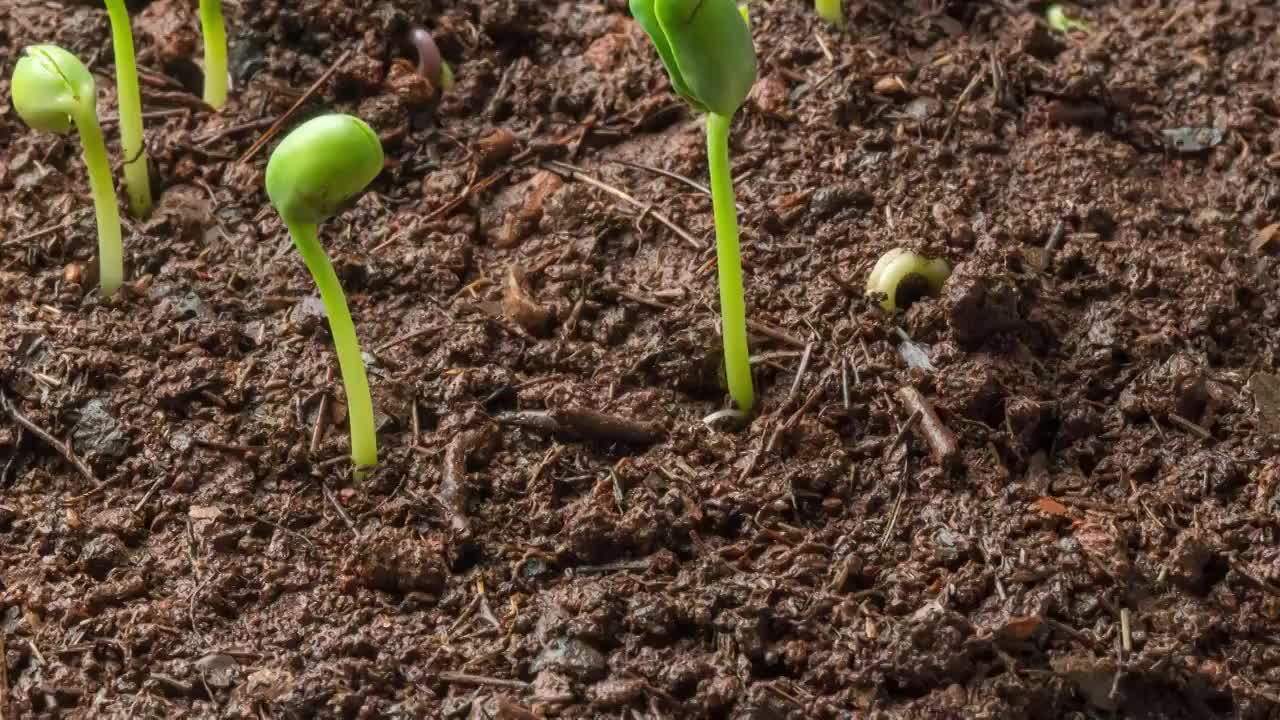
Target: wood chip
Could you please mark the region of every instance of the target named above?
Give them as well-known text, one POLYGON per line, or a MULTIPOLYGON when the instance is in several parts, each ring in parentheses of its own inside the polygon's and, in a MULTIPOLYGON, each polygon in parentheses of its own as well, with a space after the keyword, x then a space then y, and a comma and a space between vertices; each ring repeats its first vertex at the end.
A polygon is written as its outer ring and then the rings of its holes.
POLYGON ((1048 497, 1042 497, 1032 502, 1032 508, 1044 514, 1061 517, 1068 517, 1070 513, 1067 507, 1058 501, 1048 497))
POLYGON ((1250 252, 1259 253, 1268 250, 1272 242, 1280 232, 1280 222, 1270 224, 1258 231, 1258 232, 1250 244, 1250 252))

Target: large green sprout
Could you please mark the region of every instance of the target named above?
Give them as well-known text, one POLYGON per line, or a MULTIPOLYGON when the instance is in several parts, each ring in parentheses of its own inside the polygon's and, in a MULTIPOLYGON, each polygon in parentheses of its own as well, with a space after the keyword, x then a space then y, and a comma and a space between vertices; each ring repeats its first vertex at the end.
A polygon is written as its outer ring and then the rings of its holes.
POLYGON ((266 172, 266 188, 318 288, 328 317, 347 397, 353 461, 358 470, 377 463, 377 446, 372 403, 363 361, 355 330, 339 280, 318 239, 317 225, 338 212, 342 205, 361 192, 382 170, 384 158, 381 142, 371 128, 360 119, 348 115, 332 114, 315 118, 299 126, 284 139, 271 155, 266 172))
POLYGON ((832 24, 838 26, 842 26, 844 21, 842 4, 842 0, 815 0, 815 8, 817 12, 823 19, 832 24))
POLYGON ((220 0, 200 0, 199 4, 201 25, 204 38, 204 70, 205 74, 203 98, 206 103, 217 110, 225 105, 227 97, 227 44, 225 24, 220 0))
POLYGON ((74 124, 79 133, 95 208, 99 242, 99 272, 101 293, 111 295, 123 282, 123 264, 120 219, 106 148, 96 114, 96 88, 92 76, 82 62, 68 51, 53 45, 29 46, 15 65, 11 87, 13 105, 20 117, 34 129, 66 135, 74 124))
POLYGON ((119 109, 119 119, 126 185, 130 201, 130 208, 135 216, 144 217, 149 213, 152 205, 147 156, 145 150, 140 91, 134 53, 134 47, 128 12, 124 0, 106 0, 112 31, 112 41, 116 72, 119 109))
POLYGON ((756 78, 756 57, 747 20, 733 0, 629 0, 632 13, 650 37, 671 80, 672 86, 694 109, 705 113, 709 169, 717 242, 717 253, 726 373, 731 396, 743 411, 751 410, 755 400, 750 368, 736 204, 729 160, 729 134, 731 118, 746 98, 756 78))

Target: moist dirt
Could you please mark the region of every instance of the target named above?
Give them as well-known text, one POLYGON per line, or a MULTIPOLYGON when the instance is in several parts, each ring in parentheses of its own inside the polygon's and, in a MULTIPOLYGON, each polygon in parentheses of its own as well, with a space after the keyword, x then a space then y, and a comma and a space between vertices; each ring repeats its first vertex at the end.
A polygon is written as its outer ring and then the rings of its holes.
POLYGON ((655 54, 621 2, 305 0, 228 1, 233 93, 223 113, 202 106, 195 2, 156 0, 133 7, 157 207, 149 219, 126 219, 127 288, 110 301, 95 292, 95 230, 78 140, 28 131, 10 107, 8 78, 19 47, 51 41, 76 52, 95 71, 108 147, 120 162, 107 14, 93 3, 10 0, 0 7, 0 703, 2 717, 854 718, 1280 718, 1280 230, 1280 12, 1272 2, 1118 2, 1068 6, 1091 29, 1065 37, 1043 24, 1041 3, 847 1, 847 29, 830 29, 800 0, 750 3, 761 77, 732 129, 759 411, 747 419, 724 412, 710 199, 694 185, 706 179, 702 125, 672 94, 655 54), (329 109, 361 115, 383 138, 387 168, 366 194, 320 232, 349 294, 378 410, 382 463, 361 483, 350 479, 343 394, 316 290, 262 190, 271 143, 245 154, 300 99, 288 126, 329 109), (877 257, 901 245, 956 267, 943 292, 890 317, 860 291, 877 257), (418 73, 409 34, 430 27, 458 79, 442 97, 418 73))

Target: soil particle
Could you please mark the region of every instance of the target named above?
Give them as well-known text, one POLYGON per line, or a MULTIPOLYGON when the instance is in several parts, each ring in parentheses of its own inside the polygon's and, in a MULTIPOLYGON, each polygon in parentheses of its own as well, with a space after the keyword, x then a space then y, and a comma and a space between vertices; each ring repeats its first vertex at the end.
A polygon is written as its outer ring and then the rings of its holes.
POLYGON ((1122 392, 1120 399, 1120 408, 1131 417, 1145 417, 1154 416, 1165 421, 1172 413, 1193 421, 1198 421, 1208 406, 1209 396, 1203 360, 1184 353, 1179 353, 1137 377, 1133 383, 1122 392))
POLYGON ((194 668, 198 671, 203 682, 207 683, 212 687, 222 689, 232 687, 238 680, 240 673, 238 664, 232 656, 224 654, 210 654, 201 658, 194 663, 194 668))
POLYGON ((141 518, 129 509, 123 508, 115 508, 101 511, 94 515, 89 529, 98 536, 109 533, 128 543, 134 542, 142 536, 143 526, 141 518))
POLYGON ((638 679, 610 679, 593 684, 588 688, 587 697, 595 706, 601 709, 613 709, 620 708, 635 702, 643 695, 645 688, 645 681, 638 679))
POLYGON ((1249 383, 1249 387, 1253 394, 1254 406, 1258 419, 1260 429, 1268 443, 1273 445, 1280 441, 1280 376, 1267 373, 1259 373, 1252 376, 1249 383))
POLYGON ((958 264, 944 286, 942 300, 949 326, 957 342, 964 348, 976 348, 995 334, 1018 329, 1024 321, 1022 307, 1024 297, 1016 281, 1007 271, 1002 271, 1001 266, 975 260, 967 260, 958 264))
POLYGON ((443 588, 447 571, 442 555, 443 548, 438 544, 418 537, 407 529, 382 528, 370 537, 359 540, 347 567, 352 578, 358 585, 370 589, 397 593, 420 592, 436 594, 443 588))
POLYGON ((85 572, 99 580, 103 579, 110 571, 125 562, 128 552, 122 541, 114 535, 99 535, 88 540, 82 549, 80 555, 80 563, 85 572))
POLYGON ((1171 567, 1170 577, 1191 592, 1204 593, 1208 588, 1208 584, 1215 578, 1208 572, 1211 566, 1219 559, 1219 553, 1215 548, 1211 537, 1205 533, 1189 530, 1180 534, 1172 551, 1170 559, 1171 567))
POLYGON ((82 453, 105 460, 117 460, 127 452, 130 442, 125 430, 108 409, 108 401, 96 398, 87 402, 80 410, 79 419, 74 428, 72 438, 76 446, 82 453))
POLYGON ((156 0, 147 4, 131 21, 136 33, 140 36, 138 45, 147 49, 161 67, 170 68, 180 64, 189 64, 201 45, 200 35, 194 30, 197 26, 195 9, 191 5, 180 0, 156 0))
POLYGON ((532 663, 531 670, 535 673, 550 671, 562 673, 580 682, 589 682, 601 678, 605 673, 606 667, 605 656, 597 649, 583 641, 575 638, 556 638, 546 644, 532 663))

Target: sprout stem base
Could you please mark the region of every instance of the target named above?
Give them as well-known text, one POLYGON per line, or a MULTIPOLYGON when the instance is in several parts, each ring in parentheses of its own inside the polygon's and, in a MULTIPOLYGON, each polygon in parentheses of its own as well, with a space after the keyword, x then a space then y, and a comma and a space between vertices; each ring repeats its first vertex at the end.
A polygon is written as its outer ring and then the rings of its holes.
POLYGON ((111 296, 123 283, 123 254, 119 210, 109 161, 102 133, 92 104, 87 104, 85 108, 75 116, 74 122, 80 137, 94 203, 98 237, 100 291, 105 296, 111 296))
POLYGON ((328 317, 347 397, 351 442, 352 458, 359 476, 359 468, 376 465, 377 460, 377 445, 372 402, 363 360, 353 322, 338 277, 318 241, 316 224, 287 223, 287 227, 307 267, 315 281, 328 317))
POLYGON ((744 294, 736 204, 729 158, 729 134, 731 117, 709 112, 706 119, 709 173, 716 233, 717 260, 726 374, 730 393, 739 408, 745 412, 750 411, 754 404, 754 388, 750 370, 744 294))

